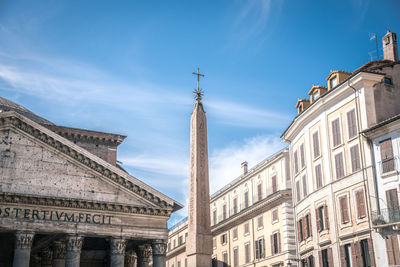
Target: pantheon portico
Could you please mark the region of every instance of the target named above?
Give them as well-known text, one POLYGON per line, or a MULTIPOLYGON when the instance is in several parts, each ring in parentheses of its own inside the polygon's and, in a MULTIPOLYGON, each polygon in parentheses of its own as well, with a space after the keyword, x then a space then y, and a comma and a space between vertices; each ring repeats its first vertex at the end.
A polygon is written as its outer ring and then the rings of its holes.
POLYGON ((38 116, 21 106, 0 97, 0 266, 13 266, 17 267, 30 266, 84 266, 130 266, 147 267, 152 260, 154 267, 165 266, 165 258, 167 234, 167 222, 172 212, 182 208, 181 204, 166 196, 127 173, 116 161, 117 148, 126 136, 58 126, 38 116))

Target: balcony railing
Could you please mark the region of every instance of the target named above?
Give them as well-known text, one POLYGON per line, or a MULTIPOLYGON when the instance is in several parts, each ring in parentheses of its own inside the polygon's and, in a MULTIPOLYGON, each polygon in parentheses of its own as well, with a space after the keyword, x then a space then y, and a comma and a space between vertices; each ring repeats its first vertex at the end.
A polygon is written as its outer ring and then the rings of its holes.
POLYGON ((400 222, 400 206, 399 208, 383 209, 379 211, 373 211, 371 215, 372 219, 372 223, 376 226, 390 224, 400 222))
POLYGON ((399 170, 400 165, 399 158, 397 156, 390 159, 385 160, 378 163, 379 165, 379 169, 381 174, 383 174, 391 172, 395 170, 399 170))

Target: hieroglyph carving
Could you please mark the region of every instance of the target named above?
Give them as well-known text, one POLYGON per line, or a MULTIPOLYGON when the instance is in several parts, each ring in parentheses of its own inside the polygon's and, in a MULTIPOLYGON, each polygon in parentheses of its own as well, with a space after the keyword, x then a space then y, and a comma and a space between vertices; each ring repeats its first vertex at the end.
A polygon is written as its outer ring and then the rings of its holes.
POLYGON ((16 233, 16 239, 15 248, 18 249, 30 249, 32 246, 33 239, 34 237, 34 233, 32 232, 20 231, 16 233))

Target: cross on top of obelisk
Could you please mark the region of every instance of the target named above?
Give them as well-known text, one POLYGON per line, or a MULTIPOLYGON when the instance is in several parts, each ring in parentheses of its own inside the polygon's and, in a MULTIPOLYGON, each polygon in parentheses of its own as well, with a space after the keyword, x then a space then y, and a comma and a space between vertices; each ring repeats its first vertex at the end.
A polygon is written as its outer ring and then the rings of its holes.
POLYGON ((194 92, 193 92, 195 96, 196 101, 201 101, 202 97, 203 93, 204 94, 203 90, 199 87, 200 77, 204 77, 205 76, 204 74, 200 74, 199 69, 198 67, 197 69, 197 73, 195 72, 191 73, 194 75, 197 75, 197 90, 196 88, 194 92))

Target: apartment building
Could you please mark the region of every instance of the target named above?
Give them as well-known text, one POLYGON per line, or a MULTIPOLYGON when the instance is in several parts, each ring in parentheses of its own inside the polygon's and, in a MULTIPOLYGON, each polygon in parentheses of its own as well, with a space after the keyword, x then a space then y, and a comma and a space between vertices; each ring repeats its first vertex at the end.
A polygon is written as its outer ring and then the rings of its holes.
POLYGON ((379 210, 378 202, 370 200, 376 198, 374 162, 368 140, 361 132, 400 113, 400 65, 398 61, 396 34, 388 31, 383 40, 384 60, 369 62, 351 73, 343 71, 331 71, 328 76, 326 86, 312 86, 308 93, 309 99, 299 99, 296 106, 298 114, 282 135, 282 139, 289 143, 289 150, 291 165, 297 238, 297 256, 301 267, 360 266, 376 266, 381 255, 376 248, 380 248, 379 244, 374 242, 377 233, 373 229, 371 211, 379 210))
MULTIPOLYGON (((242 165, 242 175, 212 195, 210 200, 211 228, 213 236, 213 266, 231 266, 235 267, 242 266, 271 266, 275 267, 290 266, 291 262, 295 263, 295 236, 293 220, 293 210, 291 192, 291 183, 289 171, 288 150, 285 149, 263 161, 249 171, 245 161, 242 165)), ((167 267, 182 267, 186 266, 185 246, 187 234, 187 223, 185 220, 170 229, 168 240, 167 255, 167 267)))

